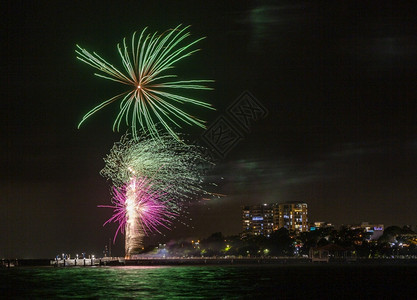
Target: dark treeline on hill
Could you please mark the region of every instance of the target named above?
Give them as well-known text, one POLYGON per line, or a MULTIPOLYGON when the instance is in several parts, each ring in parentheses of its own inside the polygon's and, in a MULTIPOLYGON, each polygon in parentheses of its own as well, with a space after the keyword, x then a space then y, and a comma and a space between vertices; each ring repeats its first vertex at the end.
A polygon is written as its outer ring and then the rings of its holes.
POLYGON ((200 240, 188 240, 172 241, 159 247, 151 246, 146 249, 144 253, 169 256, 182 257, 277 257, 281 256, 292 257, 304 257, 308 255, 310 248, 325 246, 330 244, 334 244, 350 250, 358 257, 371 258, 377 258, 399 256, 417 256, 417 234, 408 227, 391 226, 386 228, 382 236, 377 240, 371 240, 369 235, 364 229, 351 229, 346 227, 342 227, 338 230, 331 228, 321 228, 313 231, 296 234, 282 228, 274 232, 268 237, 260 235, 234 236, 223 236, 221 232, 214 233, 207 238, 200 240))

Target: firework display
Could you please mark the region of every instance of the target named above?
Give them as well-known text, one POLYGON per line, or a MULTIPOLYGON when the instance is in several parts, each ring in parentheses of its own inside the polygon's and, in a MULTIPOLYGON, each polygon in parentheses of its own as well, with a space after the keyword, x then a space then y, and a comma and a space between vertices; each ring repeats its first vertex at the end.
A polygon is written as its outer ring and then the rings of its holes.
POLYGON ((100 174, 113 182, 114 206, 100 206, 114 208, 114 214, 105 224, 112 222, 119 222, 114 239, 120 231, 125 234, 125 250, 127 259, 137 252, 143 245, 144 233, 158 231, 159 226, 167 228, 175 217, 183 217, 186 212, 184 208, 191 198, 210 194, 203 189, 203 176, 206 169, 212 164, 202 156, 202 149, 194 145, 188 145, 175 139, 169 133, 158 133, 160 138, 154 139, 151 134, 140 130, 141 140, 131 139, 128 134, 124 135, 119 142, 116 142, 105 159, 105 166, 100 174))
POLYGON ((145 177, 139 177, 133 176, 128 183, 119 188, 113 187, 113 205, 100 205, 100 207, 112 208, 114 211, 113 216, 107 220, 104 224, 105 225, 111 222, 115 222, 119 224, 114 237, 114 242, 119 232, 125 233, 125 249, 126 257, 130 257, 143 247, 143 239, 144 235, 155 231, 160 232, 158 228, 161 226, 167 228, 173 219, 178 215, 176 211, 176 205, 173 205, 169 198, 165 197, 166 193, 160 189, 155 189, 152 180, 145 177))
POLYGON ((158 232, 160 227, 168 228, 173 219, 185 214, 184 208, 190 199, 207 193, 202 188, 204 171, 211 163, 202 156, 203 151, 198 146, 188 145, 181 140, 182 136, 176 133, 172 128, 179 127, 183 124, 194 125, 205 128, 204 121, 185 111, 188 107, 195 106, 212 109, 211 105, 183 93, 188 91, 211 90, 207 85, 213 80, 181 80, 171 71, 178 62, 198 51, 193 46, 204 38, 190 40, 189 26, 182 29, 181 25, 160 34, 148 34, 145 29, 139 34, 134 33, 130 41, 125 40, 116 46, 124 68, 118 69, 94 52, 90 52, 77 45, 77 59, 98 70, 96 76, 125 85, 126 89, 119 94, 104 101, 89 111, 79 123, 78 128, 92 115, 113 102, 119 102, 119 111, 113 125, 113 130, 119 131, 122 121, 131 126, 131 133, 123 136, 119 142, 115 143, 107 157, 101 175, 112 181, 113 187, 113 196, 112 205, 101 205, 99 207, 113 208, 113 214, 104 224, 119 223, 114 236, 114 242, 119 232, 125 234, 125 252, 128 259, 143 247, 143 237, 151 232, 158 232))
POLYGON ((88 118, 102 108, 120 99, 120 110, 113 124, 113 130, 119 130, 121 122, 125 118, 126 124, 131 126, 133 138, 137 140, 137 123, 139 128, 148 130, 154 138, 158 137, 157 123, 174 137, 179 140, 178 135, 172 130, 171 126, 181 127, 180 122, 205 128, 204 121, 193 116, 183 110, 184 104, 194 105, 206 108, 212 108, 210 104, 187 96, 181 95, 181 91, 188 90, 207 90, 212 89, 205 85, 213 80, 176 80, 177 75, 169 72, 177 62, 195 53, 199 49, 193 49, 194 45, 204 38, 191 41, 186 41, 190 34, 187 30, 188 26, 182 29, 180 25, 175 28, 167 31, 162 34, 146 34, 146 27, 137 38, 136 33, 132 37, 129 50, 128 42, 124 38, 122 45, 116 45, 124 68, 124 72, 119 70, 96 53, 92 53, 77 45, 77 59, 100 71, 96 76, 123 84, 127 86, 127 90, 101 103, 89 111, 79 123, 78 128, 88 118))
POLYGON ((124 135, 119 142, 115 143, 106 158, 104 158, 105 166, 101 172, 101 175, 111 180, 114 185, 119 187, 129 181, 132 176, 143 176, 154 179, 156 188, 162 188, 166 191, 167 195, 176 201, 181 202, 197 195, 206 193, 202 187, 204 171, 211 164, 202 154, 201 148, 195 145, 188 145, 174 139, 168 134, 159 134, 160 138, 156 141, 149 133, 141 132, 141 140, 130 139, 128 135, 124 135))

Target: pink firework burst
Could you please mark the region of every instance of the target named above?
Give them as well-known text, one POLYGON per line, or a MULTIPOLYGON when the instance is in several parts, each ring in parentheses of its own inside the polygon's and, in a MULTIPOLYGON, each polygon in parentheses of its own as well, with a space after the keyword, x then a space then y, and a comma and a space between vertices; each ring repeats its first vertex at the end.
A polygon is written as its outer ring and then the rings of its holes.
POLYGON ((175 206, 167 198, 167 193, 163 191, 154 189, 151 180, 145 177, 132 177, 129 183, 125 184, 121 188, 113 187, 113 205, 99 205, 98 207, 112 208, 114 211, 113 216, 106 221, 103 226, 109 223, 114 222, 119 224, 114 237, 115 240, 119 232, 123 233, 129 228, 135 228, 135 230, 142 230, 147 236, 149 232, 159 232, 158 227, 168 228, 172 221, 177 215, 175 206))

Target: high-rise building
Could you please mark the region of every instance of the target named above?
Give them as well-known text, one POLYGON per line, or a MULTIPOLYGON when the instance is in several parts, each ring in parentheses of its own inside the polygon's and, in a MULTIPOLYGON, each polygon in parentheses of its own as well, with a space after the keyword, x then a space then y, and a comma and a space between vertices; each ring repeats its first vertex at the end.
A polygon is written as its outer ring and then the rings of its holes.
POLYGON ((277 204, 275 221, 276 225, 276 229, 283 228, 283 227, 291 231, 300 232, 305 232, 309 231, 307 203, 300 202, 288 202, 284 203, 277 204))
POLYGON ((247 234, 259 235, 263 235, 269 237, 273 230, 273 219, 274 215, 273 206, 270 204, 261 204, 263 205, 244 206, 243 211, 242 220, 243 232, 247 234))
POLYGON ((281 203, 246 206, 243 207, 242 216, 242 225, 243 233, 248 234, 269 236, 274 231, 284 227, 285 228, 291 231, 298 232, 305 232, 309 230, 307 212, 307 204, 299 202, 288 202, 286 203, 281 203))

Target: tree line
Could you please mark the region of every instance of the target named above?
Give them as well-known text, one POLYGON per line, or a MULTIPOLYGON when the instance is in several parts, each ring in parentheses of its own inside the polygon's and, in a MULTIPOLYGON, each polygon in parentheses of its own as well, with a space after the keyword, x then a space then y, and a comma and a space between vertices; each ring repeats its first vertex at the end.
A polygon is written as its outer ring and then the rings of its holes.
MULTIPOLYGON (((221 232, 217 232, 202 240, 179 240, 170 242, 156 250, 158 253, 162 253, 166 256, 187 257, 299 257, 307 256, 311 247, 321 247, 330 244, 335 244, 351 251, 358 257, 375 258, 398 256, 417 256, 417 234, 406 226, 402 227, 394 226, 387 227, 382 235, 376 240, 370 240, 370 233, 361 228, 342 227, 338 230, 331 227, 325 228, 319 228, 313 231, 298 233, 291 232, 284 228, 275 231, 268 237, 261 235, 242 235, 224 236, 221 232)), ((155 246, 150 246, 144 251, 149 253, 151 249, 155 252, 155 246)))

